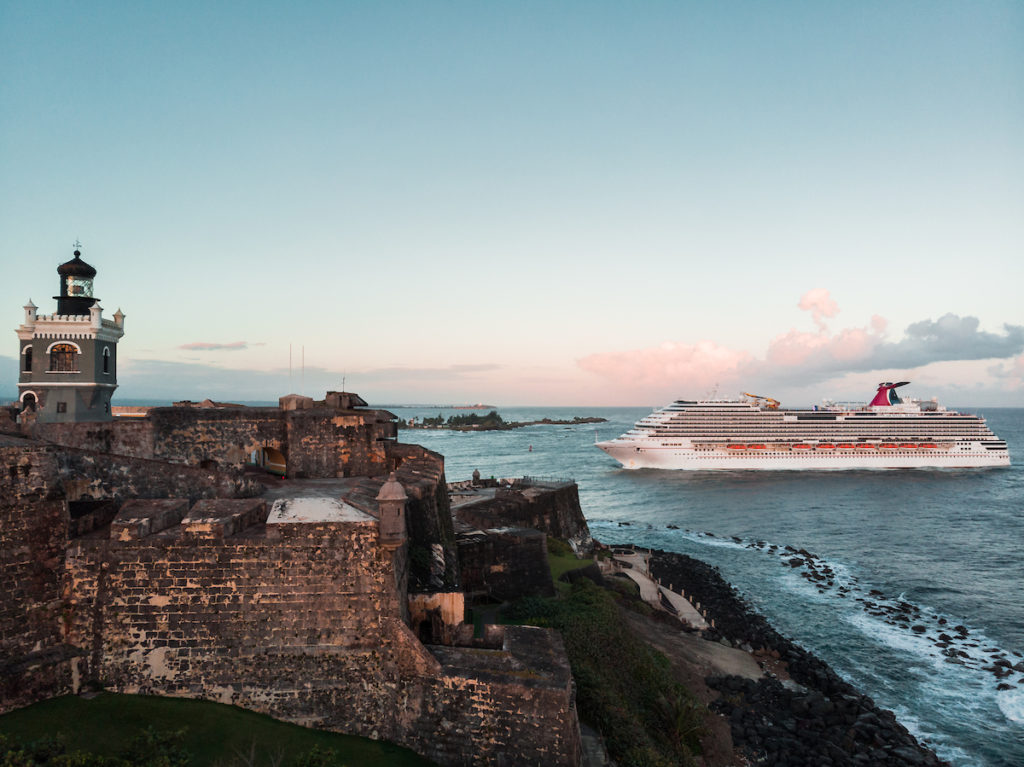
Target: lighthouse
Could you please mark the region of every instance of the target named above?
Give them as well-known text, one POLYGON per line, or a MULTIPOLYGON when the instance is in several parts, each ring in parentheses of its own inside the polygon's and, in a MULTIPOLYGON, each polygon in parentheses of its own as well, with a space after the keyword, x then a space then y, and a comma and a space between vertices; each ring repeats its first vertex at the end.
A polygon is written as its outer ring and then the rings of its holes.
POLYGON ((124 332, 124 314, 119 309, 111 319, 105 319, 98 300, 93 293, 96 269, 81 259, 81 251, 76 248, 72 259, 57 267, 60 284, 56 314, 39 314, 31 298, 25 306, 24 322, 16 330, 19 341, 19 398, 23 412, 34 412, 39 422, 111 421, 111 397, 117 386, 117 344, 124 332))

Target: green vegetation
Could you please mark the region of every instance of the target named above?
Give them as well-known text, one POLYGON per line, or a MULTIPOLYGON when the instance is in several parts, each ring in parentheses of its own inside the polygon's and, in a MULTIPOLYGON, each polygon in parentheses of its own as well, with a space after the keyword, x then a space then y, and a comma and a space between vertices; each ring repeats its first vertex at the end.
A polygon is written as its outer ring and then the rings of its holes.
POLYGON ((496 411, 492 410, 487 414, 482 416, 475 413, 455 415, 450 416, 446 422, 440 414, 435 418, 422 418, 422 426, 427 428, 476 429, 499 429, 506 428, 507 424, 496 411))
POLYGON ((505 609, 504 621, 557 628, 562 634, 577 686, 577 702, 580 718, 602 732, 612 759, 625 766, 656 767, 693 763, 692 755, 700 751, 699 742, 705 710, 672 675, 670 661, 631 632, 620 617, 620 601, 626 598, 621 593, 603 588, 586 579, 581 579, 558 598, 548 599, 533 597, 519 600, 505 609))
POLYGON ((594 563, 593 559, 578 559, 567 542, 548 536, 548 560, 552 578, 559 592, 567 593, 570 587, 568 583, 560 581, 561 576, 569 571, 583 568, 594 563))
POLYGON ((597 417, 583 417, 577 416, 568 420, 544 418, 532 421, 512 422, 506 421, 493 409, 487 414, 482 416, 475 413, 460 415, 452 415, 446 421, 441 413, 436 417, 425 417, 416 423, 415 419, 409 422, 399 421, 398 428, 449 429, 462 431, 483 430, 508 430, 537 425, 577 425, 604 422, 608 419, 597 417))
POLYGON ((394 744, 300 727, 235 707, 204 701, 104 693, 89 701, 73 695, 46 701, 0 716, 0 767, 33 767, 38 764, 59 767, 244 767, 380 767, 395 765, 423 766, 432 762, 394 744))

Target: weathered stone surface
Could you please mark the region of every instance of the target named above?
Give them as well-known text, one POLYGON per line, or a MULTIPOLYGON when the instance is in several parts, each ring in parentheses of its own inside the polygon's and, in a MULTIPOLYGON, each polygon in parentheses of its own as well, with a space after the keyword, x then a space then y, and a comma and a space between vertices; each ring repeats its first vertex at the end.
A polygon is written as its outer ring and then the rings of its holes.
MULTIPOLYGON (((294 722, 393 740, 446 764, 578 764, 579 740, 571 681, 560 638, 545 630, 510 629, 502 644, 481 648, 425 647, 408 626, 409 549, 381 547, 374 502, 383 477, 355 481, 351 496, 335 501, 344 513, 268 517, 267 504, 260 498, 224 498, 255 491, 238 473, 0 437, 0 664, 0 711, 75 690, 92 681, 117 691, 187 696, 236 704, 294 722)), ((407 492, 410 539, 431 553, 423 578, 436 585, 457 581, 458 566, 441 456, 414 446, 399 446, 387 457, 407 492)), ((439 639, 453 642, 465 634, 458 624, 460 596, 422 594, 423 610, 443 612, 449 631, 439 639)))
POLYGON ((119 419, 105 423, 34 424, 31 436, 56 444, 106 454, 186 464, 211 469, 242 468, 254 450, 263 447, 273 448, 285 456, 288 477, 303 478, 382 475, 391 467, 390 447, 395 436, 394 415, 381 410, 323 408, 294 410, 271 407, 200 408, 194 407, 151 408, 145 417, 119 419))
POLYGON ((580 506, 577 484, 571 481, 547 483, 524 478, 515 480, 511 487, 498 487, 470 502, 454 505, 454 514, 458 520, 471 527, 482 529, 505 527, 531 528, 568 542, 580 553, 588 553, 594 544, 580 506))
POLYGON ((555 592, 547 557, 547 537, 543 532, 524 528, 501 528, 481 531, 477 530, 458 534, 458 549, 463 589, 469 594, 484 594, 501 601, 510 600, 523 596, 553 596, 555 592))
POLYGON ((64 645, 61 627, 64 604, 61 597, 64 552, 67 542, 69 520, 67 506, 59 487, 52 482, 59 469, 52 448, 13 438, 0 437, 0 712, 69 690, 72 683, 72 665, 79 653, 64 645))

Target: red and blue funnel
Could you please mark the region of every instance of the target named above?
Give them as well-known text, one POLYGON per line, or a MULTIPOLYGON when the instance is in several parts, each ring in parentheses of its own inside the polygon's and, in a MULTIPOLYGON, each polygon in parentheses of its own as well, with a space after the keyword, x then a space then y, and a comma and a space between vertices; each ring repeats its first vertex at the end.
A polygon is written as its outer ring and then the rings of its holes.
POLYGON ((911 383, 905 381, 894 383, 888 382, 879 384, 877 392, 872 401, 868 404, 871 406, 890 406, 900 404, 903 402, 896 393, 894 389, 911 383))

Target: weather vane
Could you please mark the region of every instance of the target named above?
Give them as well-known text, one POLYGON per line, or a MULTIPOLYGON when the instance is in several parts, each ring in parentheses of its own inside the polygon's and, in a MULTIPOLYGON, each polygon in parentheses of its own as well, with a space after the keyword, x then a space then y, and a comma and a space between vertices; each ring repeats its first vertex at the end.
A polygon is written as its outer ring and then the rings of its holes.
POLYGON ((74 246, 76 249, 80 249, 81 245, 81 244, 78 238, 76 238, 76 240, 74 244, 74 246))

